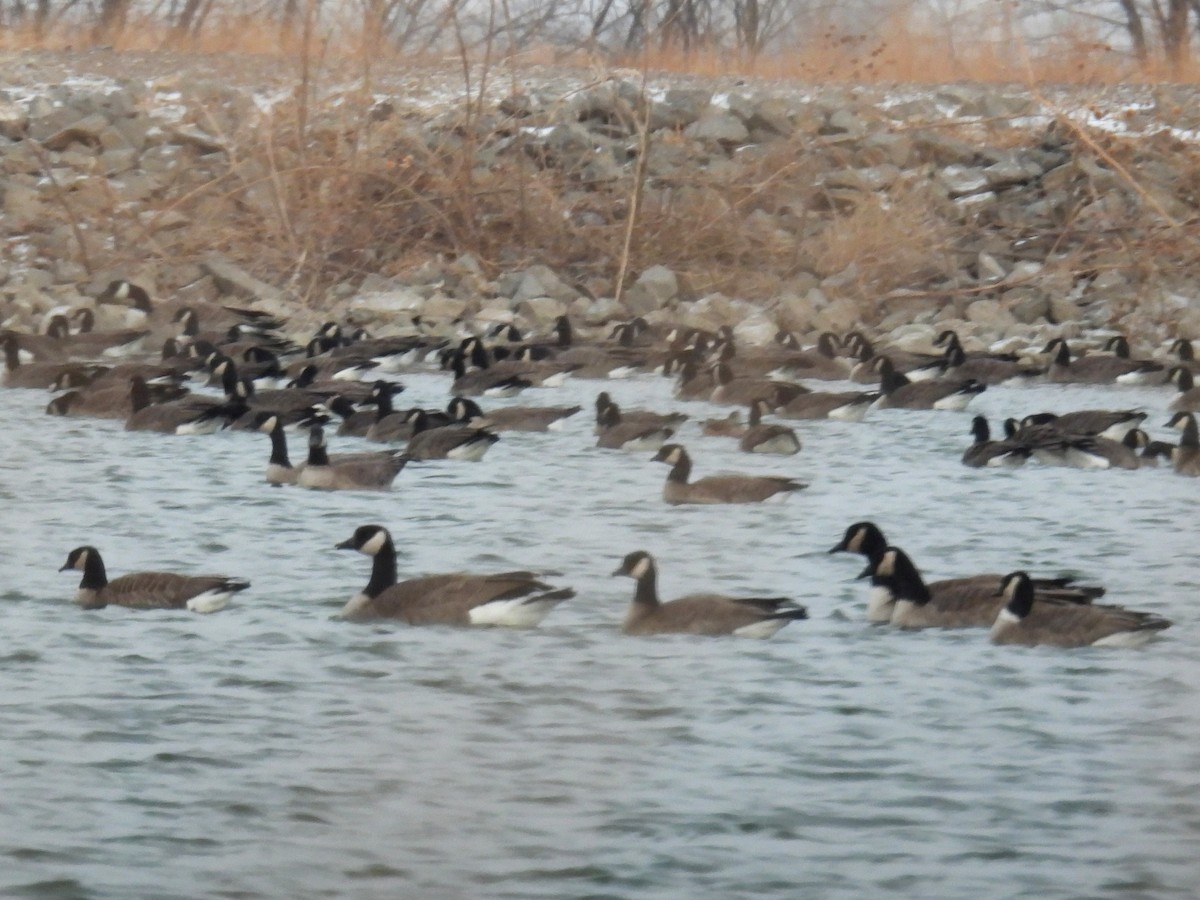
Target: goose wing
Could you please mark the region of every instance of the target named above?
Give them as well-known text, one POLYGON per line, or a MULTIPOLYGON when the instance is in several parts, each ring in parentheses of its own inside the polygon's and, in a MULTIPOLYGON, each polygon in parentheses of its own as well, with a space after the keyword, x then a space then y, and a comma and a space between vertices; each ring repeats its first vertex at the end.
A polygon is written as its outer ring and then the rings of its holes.
POLYGON ((373 605, 377 614, 384 617, 402 619, 413 625, 430 624, 470 624, 472 608, 501 600, 532 599, 555 594, 555 599, 566 599, 566 595, 539 579, 535 573, 523 571, 505 573, 482 575, 467 573, 447 573, 406 580, 387 589, 374 599, 373 605))
POLYGON ((133 608, 147 609, 160 608, 179 609, 186 608, 188 601, 204 593, 234 591, 247 585, 243 582, 218 575, 204 575, 192 576, 161 572, 140 572, 121 576, 108 583, 102 592, 107 603, 133 608))

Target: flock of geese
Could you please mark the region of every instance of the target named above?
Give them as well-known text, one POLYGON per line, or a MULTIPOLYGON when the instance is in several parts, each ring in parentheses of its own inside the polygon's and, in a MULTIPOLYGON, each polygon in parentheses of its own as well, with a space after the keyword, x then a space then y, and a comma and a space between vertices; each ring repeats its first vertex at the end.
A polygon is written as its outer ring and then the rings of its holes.
MULTIPOLYGON (((873 407, 962 410, 991 384, 1027 379, 1064 383, 1159 383, 1176 388, 1167 425, 1182 432, 1178 445, 1151 439, 1141 427, 1148 415, 1141 410, 1088 410, 1062 415, 1036 413, 1006 420, 1003 439, 992 440, 987 419, 977 415, 963 463, 972 467, 1039 464, 1131 469, 1166 463, 1180 475, 1200 476, 1200 450, 1195 413, 1200 407, 1191 343, 1177 340, 1166 359, 1134 359, 1123 337, 1080 356, 1062 339, 1054 339, 1038 354, 969 353, 952 330, 937 337, 937 356, 879 347, 858 331, 842 339, 827 333, 809 349, 784 332, 769 349, 737 347, 731 330, 657 329, 641 318, 618 324, 602 340, 580 341, 564 315, 549 336, 530 339, 508 325, 479 336, 417 320, 405 336, 374 338, 327 322, 302 348, 281 335, 282 323, 260 312, 203 302, 153 302, 143 287, 114 280, 95 302, 128 306, 127 327, 96 331, 96 312, 88 308, 51 315, 43 333, 0 332, 7 387, 54 390, 47 414, 122 419, 126 429, 185 435, 246 428, 269 436, 267 483, 319 490, 387 490, 411 460, 480 460, 505 432, 553 430, 582 409, 578 406, 505 406, 485 411, 478 402, 576 378, 616 378, 635 372, 659 372, 675 380, 675 397, 739 407, 700 426, 707 436, 735 438, 744 452, 792 455, 802 444, 788 420, 833 419, 859 423, 873 407), (437 365, 451 380, 446 408, 398 408, 399 373, 437 365), (333 432, 395 447, 331 454, 327 441, 333 432), (307 457, 293 464, 286 435, 307 433, 307 457), (855 390, 821 391, 801 381, 856 381, 855 390), (194 391, 196 381, 214 390, 194 391)), ((834 551, 859 553, 867 559, 868 621, 903 628, 987 627, 994 643, 1064 646, 1139 644, 1171 624, 1160 616, 1095 602, 1105 589, 1016 571, 925 583, 912 560, 869 521, 851 525, 834 551)), ((534 626, 575 592, 527 571, 480 574, 457 572, 399 580, 393 539, 385 526, 367 523, 338 545, 371 557, 369 583, 341 611, 349 619, 391 618, 411 624, 534 626)), ((594 404, 597 447, 649 451, 669 468, 661 497, 669 504, 757 503, 806 488, 792 477, 725 473, 692 478, 692 456, 675 438, 687 414, 622 408, 603 390, 594 404)), ((623 630, 632 634, 674 633, 768 637, 807 611, 789 598, 694 594, 664 603, 658 596, 656 562, 645 550, 628 554, 613 573, 636 582, 623 630)), ((62 568, 83 573, 75 600, 86 609, 120 606, 216 612, 250 584, 239 578, 140 571, 110 580, 98 549, 86 545, 72 550, 62 568)))

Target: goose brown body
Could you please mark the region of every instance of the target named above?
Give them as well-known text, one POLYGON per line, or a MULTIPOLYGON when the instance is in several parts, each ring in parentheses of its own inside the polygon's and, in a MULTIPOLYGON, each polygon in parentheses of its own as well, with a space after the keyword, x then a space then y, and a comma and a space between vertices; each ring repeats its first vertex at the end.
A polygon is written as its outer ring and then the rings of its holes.
POLYGON ((337 458, 330 456, 327 451, 323 429, 318 425, 310 429, 308 457, 305 464, 297 473, 295 483, 302 487, 319 490, 388 490, 399 473, 408 461, 408 457, 399 451, 381 451, 347 455, 337 458))
POLYGON ((1171 455, 1173 467, 1177 474, 1193 477, 1200 476, 1200 436, 1195 415, 1189 412, 1176 412, 1168 422, 1168 426, 1182 431, 1180 442, 1171 455))
POLYGON ((800 440, 792 428, 776 423, 765 423, 761 420, 763 415, 772 411, 772 404, 767 400, 760 398, 750 404, 749 424, 739 438, 739 447, 743 452, 758 453, 770 453, 784 455, 793 455, 799 452, 802 446, 800 440))
POLYGON ((712 636, 732 635, 767 638, 792 621, 807 618, 807 611, 787 597, 734 597, 711 593, 692 594, 664 603, 659 600, 657 589, 657 569, 654 559, 645 551, 637 551, 627 555, 612 575, 633 577, 636 582, 635 594, 623 624, 624 633, 634 635, 684 634, 712 636))
MULTIPOLYGON (((862 521, 848 526, 841 541, 828 552, 854 552, 866 557, 867 565, 859 577, 872 577, 873 586, 868 599, 867 620, 874 624, 892 623, 908 627, 986 627, 991 625, 1000 606, 996 597, 1004 577, 1002 573, 984 573, 926 583, 906 555, 888 545, 883 533, 872 521, 862 521), (876 573, 889 550, 896 550, 897 556, 891 567, 896 571, 876 573), (901 588, 907 588, 910 607, 897 620, 901 588)), ((1049 601, 1077 604, 1086 604, 1105 594, 1102 586, 1076 585, 1072 578, 1042 578, 1034 583, 1039 596, 1049 601)))
POLYGON ((231 595, 249 587, 248 581, 217 575, 187 575, 153 571, 130 573, 109 581, 103 561, 95 547, 83 546, 72 550, 60 571, 75 569, 84 572, 74 601, 86 609, 100 609, 111 604, 136 609, 186 609, 198 612, 213 612, 226 606, 231 595))
POLYGON ((335 549, 352 549, 372 557, 372 572, 368 585, 348 602, 341 615, 350 619, 394 618, 412 625, 502 625, 514 627, 533 627, 555 606, 575 595, 573 589, 553 587, 533 572, 517 571, 491 574, 445 573, 398 581, 394 543, 387 529, 377 525, 363 525, 350 538, 338 544, 335 549))
POLYGON ((1145 643, 1173 623, 1153 613, 1130 610, 1120 606, 1104 605, 1080 606, 1049 604, 1037 599, 1028 573, 1018 571, 1005 576, 999 593, 1004 605, 993 623, 990 636, 993 643, 1070 648, 1093 646, 1135 646, 1145 643))
POLYGON ((663 499, 670 504, 727 504, 761 502, 773 497, 804 489, 807 485, 792 478, 783 476, 764 476, 737 474, 721 474, 706 476, 695 481, 689 481, 692 463, 687 451, 680 444, 665 444, 653 459, 671 465, 663 491, 663 499))

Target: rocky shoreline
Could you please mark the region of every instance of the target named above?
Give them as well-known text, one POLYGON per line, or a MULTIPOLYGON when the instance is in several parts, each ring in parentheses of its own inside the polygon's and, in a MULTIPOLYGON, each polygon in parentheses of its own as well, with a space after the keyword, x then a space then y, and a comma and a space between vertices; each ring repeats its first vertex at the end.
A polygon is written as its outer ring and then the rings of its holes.
MULTIPOLYGON (((293 70, 264 64, 224 69, 221 59, 93 53, 26 55, 0 60, 1 327, 37 331, 55 307, 89 305, 112 278, 137 279, 156 295, 224 299, 287 317, 295 338, 309 335, 326 319, 340 319, 383 335, 407 330, 412 320, 514 321, 531 331, 545 331, 565 313, 586 332, 632 316, 711 329, 730 325, 744 343, 766 344, 781 327, 804 336, 862 328, 916 347, 944 328, 955 328, 969 345, 1125 332, 1140 353, 1154 352, 1173 337, 1200 339, 1200 231, 1200 108, 1192 88, 1174 86, 1029 91, 1023 87, 965 84, 928 87, 818 86, 747 80, 535 69, 494 71, 487 91, 466 93, 455 69, 377 72, 368 92, 350 73, 329 73, 300 100, 293 70), (772 250, 783 264, 767 273, 747 255, 747 292, 708 290, 668 258, 633 268, 619 302, 612 297, 614 262, 554 265, 499 258, 484 262, 468 251, 371 266, 381 249, 357 247, 354 269, 305 281, 306 251, 267 254, 237 231, 220 244, 211 239, 213 221, 280 218, 276 173, 255 161, 281 121, 308 143, 272 148, 274 155, 304 162, 309 147, 349 141, 357 153, 393 154, 405 145, 447 157, 471 140, 475 169, 501 171, 518 158, 558 191, 574 235, 622 227, 621 215, 599 207, 596 197, 632 197, 640 178, 644 204, 724 210, 731 233, 772 250), (752 183, 766 181, 739 206, 717 187, 752 183)), ((102 308, 100 326, 114 323, 119 310, 102 308)))

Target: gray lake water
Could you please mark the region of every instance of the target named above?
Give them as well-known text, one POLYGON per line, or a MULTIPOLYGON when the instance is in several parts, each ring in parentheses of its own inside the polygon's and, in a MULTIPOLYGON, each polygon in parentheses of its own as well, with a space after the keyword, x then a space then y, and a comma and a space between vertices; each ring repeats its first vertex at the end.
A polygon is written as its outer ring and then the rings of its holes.
MULTIPOLYGON (((1200 727, 1195 522, 1199 484, 1169 471, 969 470, 958 461, 969 440, 970 413, 874 411, 865 424, 797 423, 805 448, 796 458, 751 458, 726 439, 700 437, 696 420, 724 410, 672 401, 667 381, 647 377, 621 382, 579 381, 507 402, 585 404, 561 433, 505 435, 482 462, 410 464, 391 493, 317 493, 266 486, 267 436, 247 433, 178 438, 123 432, 121 424, 45 417, 42 392, 0 390, 4 543, 0 619, 0 895, 19 897, 869 897, 1195 897, 1200 883, 1200 727), (825 554, 852 520, 874 518, 930 579, 987 570, 1073 573, 1106 583, 1111 601, 1166 614, 1176 626, 1141 651, 992 648, 983 631, 902 633, 865 625, 861 558, 825 554), (332 547, 370 521, 393 530, 403 573, 536 567, 579 591, 533 632, 348 624, 335 615, 366 582, 370 560, 332 547), (681 433, 700 475, 721 469, 801 475, 812 487, 779 505, 670 508, 658 496, 667 468, 643 454, 594 449, 590 403, 602 388, 624 405, 687 409, 695 415, 681 433), (623 637, 618 628, 634 584, 608 575, 635 548, 656 554, 664 599, 701 589, 792 596, 811 612, 769 641, 623 637), (72 547, 97 544, 112 576, 139 569, 213 572, 248 577, 254 584, 220 614, 80 610, 70 602, 79 574, 56 572, 72 547)), ((972 407, 993 417, 1083 408, 1143 406, 1153 433, 1164 438, 1170 388, 990 388, 972 407)), ((400 402, 445 405, 447 379, 419 373, 400 402)))

